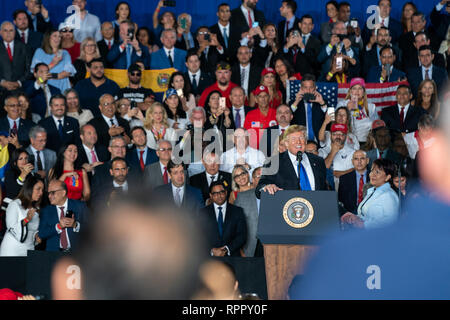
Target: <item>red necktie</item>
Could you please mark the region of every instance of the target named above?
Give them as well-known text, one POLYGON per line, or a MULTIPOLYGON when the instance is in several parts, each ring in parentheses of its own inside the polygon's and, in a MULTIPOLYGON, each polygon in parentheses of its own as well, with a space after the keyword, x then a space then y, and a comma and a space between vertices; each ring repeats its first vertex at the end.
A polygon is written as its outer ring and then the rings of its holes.
POLYGON ((285 131, 285 129, 281 129, 281 135, 283 135, 285 131))
POLYGON ((24 43, 26 43, 25 38, 25 33, 23 32, 21 32, 21 41, 24 43))
POLYGON ((12 133, 15 135, 17 135, 18 132, 17 125, 16 121, 14 119, 14 124, 12 129, 11 132, 12 133))
POLYGON ((140 150, 140 166, 142 171, 144 171, 145 167, 144 158, 143 160, 143 155, 145 151, 146 150, 140 150))
MULTIPOLYGON (((67 228, 63 228, 61 233, 60 236, 61 247, 64 249, 67 249, 68 247, 67 230, 67 228)), ((61 219, 65 217, 64 211, 64 207, 59 207, 61 212, 60 213, 60 217, 61 219)))
POLYGON ((425 79, 429 80, 430 79, 429 74, 429 69, 426 69, 425 72, 425 79))
POLYGON ((384 24, 385 19, 382 19, 382 23, 381 21, 382 26, 386 26, 384 24))
POLYGON ((403 130, 404 124, 404 108, 406 107, 401 107, 400 116, 400 125, 402 130, 403 130))
POLYGON ((13 60, 12 52, 10 46, 8 42, 7 47, 7 51, 9 58, 10 62, 14 61, 13 60))
POLYGON ((250 10, 248 10, 248 17, 249 27, 252 28, 253 22, 251 16, 250 10))
POLYGON ((167 167, 164 167, 164 171, 163 178, 164 184, 168 184, 168 176, 167 167))
POLYGON ((98 160, 95 154, 94 149, 92 149, 91 152, 92 159, 92 163, 96 163, 98 160))
POLYGON ((358 206, 363 199, 363 193, 364 179, 364 175, 361 175, 359 183, 358 192, 358 206))
POLYGON ((296 49, 294 49, 294 55, 293 60, 294 66, 296 63, 297 56, 298 54, 298 50, 296 49))
POLYGON ((112 49, 111 48, 111 41, 108 41, 108 50, 112 49))

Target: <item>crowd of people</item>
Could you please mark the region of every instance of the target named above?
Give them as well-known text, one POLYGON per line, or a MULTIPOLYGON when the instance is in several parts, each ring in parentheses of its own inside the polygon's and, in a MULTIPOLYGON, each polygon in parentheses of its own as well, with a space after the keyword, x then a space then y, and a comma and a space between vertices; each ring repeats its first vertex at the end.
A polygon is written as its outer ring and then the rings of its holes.
POLYGON ((72 251, 76 246, 84 226, 97 207, 111 206, 117 201, 144 188, 192 214, 201 221, 208 238, 208 253, 213 256, 262 256, 261 244, 256 236, 261 192, 273 194, 280 190, 334 190, 338 192, 338 206, 343 228, 378 228, 394 223, 399 216, 400 206, 412 179, 418 178, 417 162, 421 151, 432 144, 431 132, 440 116, 442 102, 450 97, 446 88, 450 66, 450 0, 442 0, 434 6, 427 24, 427 13, 419 12, 413 2, 404 3, 401 17, 391 16, 391 0, 379 0, 374 28, 352 17, 350 2, 330 0, 326 3, 327 21, 317 21, 293 0, 281 0, 279 23, 267 22, 263 11, 257 9, 257 0, 244 0, 236 9, 223 2, 217 9, 218 23, 192 30, 192 17, 188 12, 176 16, 159 1, 153 15, 152 26, 138 26, 132 19, 132 7, 123 1, 116 4, 116 20, 103 22, 86 8, 86 0, 72 0, 80 10, 81 26, 74 28, 69 17, 57 25, 40 1, 26 0, 24 9, 17 9, 0 27, 0 104, 0 160, 2 167, 2 230, 1 256, 25 256, 28 250, 72 251), (367 83, 399 82, 392 105, 379 108, 368 99, 367 83), (174 69, 162 98, 141 84, 144 70, 174 69), (317 89, 318 81, 350 85, 347 95, 334 106, 317 89), (107 68, 127 70, 128 86, 122 88, 104 75, 107 68), (289 80, 301 80, 300 91, 288 101, 289 80), (318 34, 313 33, 314 25, 321 25, 318 34))

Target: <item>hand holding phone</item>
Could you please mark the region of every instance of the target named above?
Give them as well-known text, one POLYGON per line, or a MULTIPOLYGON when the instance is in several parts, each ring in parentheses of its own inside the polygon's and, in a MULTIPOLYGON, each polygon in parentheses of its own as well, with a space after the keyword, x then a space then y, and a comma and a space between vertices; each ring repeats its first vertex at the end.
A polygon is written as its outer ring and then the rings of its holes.
POLYGON ((343 57, 341 56, 337 57, 336 58, 336 70, 342 70, 343 64, 343 57))
POLYGON ((335 121, 335 108, 333 107, 329 107, 327 110, 327 112, 331 119, 331 121, 335 121))
POLYGON ((226 107, 226 98, 224 97, 220 97, 219 100, 219 104, 220 108, 225 109, 226 107))

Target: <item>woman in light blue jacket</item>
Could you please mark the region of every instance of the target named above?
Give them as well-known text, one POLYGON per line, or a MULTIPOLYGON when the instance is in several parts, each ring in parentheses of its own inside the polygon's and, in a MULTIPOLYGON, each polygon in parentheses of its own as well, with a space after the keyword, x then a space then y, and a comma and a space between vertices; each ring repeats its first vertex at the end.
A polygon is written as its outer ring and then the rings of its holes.
POLYGON ((399 200, 397 195, 391 187, 392 179, 396 171, 396 165, 391 161, 387 159, 376 159, 373 163, 370 175, 370 182, 373 187, 369 188, 366 195, 359 205, 357 211, 357 215, 347 212, 341 217, 341 221, 345 224, 358 228, 364 228, 368 229, 384 227, 393 223, 397 220, 399 213, 399 200))

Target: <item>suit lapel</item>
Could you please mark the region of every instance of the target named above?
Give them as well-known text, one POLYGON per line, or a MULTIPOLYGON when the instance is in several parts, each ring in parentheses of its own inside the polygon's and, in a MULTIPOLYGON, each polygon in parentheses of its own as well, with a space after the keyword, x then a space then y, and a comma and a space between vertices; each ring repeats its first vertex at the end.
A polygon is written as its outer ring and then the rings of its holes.
POLYGON ((320 181, 320 177, 318 175, 317 165, 316 161, 315 161, 307 154, 306 154, 309 160, 311 168, 313 172, 315 188, 315 190, 320 190, 320 186, 315 182, 319 182, 320 181))
MULTIPOLYGON (((358 200, 356 195, 359 185, 357 184, 351 183, 350 196, 351 203, 353 203, 357 204, 357 200, 358 200)), ((353 171, 350 177, 354 183, 355 179, 356 181, 356 173, 357 172, 353 171)))

